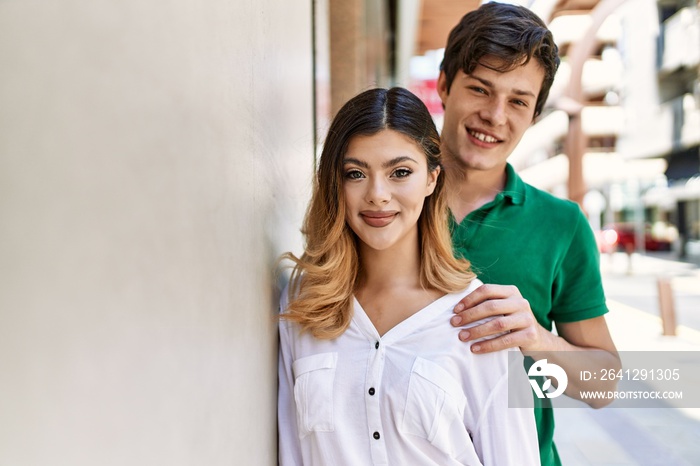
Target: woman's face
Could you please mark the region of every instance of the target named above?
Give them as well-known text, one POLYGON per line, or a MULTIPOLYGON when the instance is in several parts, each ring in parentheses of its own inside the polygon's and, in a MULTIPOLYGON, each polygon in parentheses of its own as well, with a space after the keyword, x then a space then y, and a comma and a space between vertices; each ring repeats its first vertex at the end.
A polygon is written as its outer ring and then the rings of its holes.
POLYGON ((417 222, 420 216, 425 198, 433 192, 439 172, 438 168, 429 173, 426 156, 419 145, 407 136, 392 130, 384 130, 371 136, 356 136, 351 139, 343 163, 343 185, 346 207, 346 222, 365 245, 376 250, 386 250, 404 242, 412 241, 417 242, 418 232, 417 222))

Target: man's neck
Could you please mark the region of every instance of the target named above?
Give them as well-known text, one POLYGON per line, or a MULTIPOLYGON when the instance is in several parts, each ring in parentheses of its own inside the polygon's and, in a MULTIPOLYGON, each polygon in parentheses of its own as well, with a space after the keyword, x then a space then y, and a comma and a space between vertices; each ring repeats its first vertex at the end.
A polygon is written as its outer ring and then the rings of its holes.
POLYGON ((497 194, 503 191, 507 179, 505 166, 490 170, 475 170, 462 167, 446 166, 446 188, 449 208, 458 224, 469 214, 494 200, 497 194))

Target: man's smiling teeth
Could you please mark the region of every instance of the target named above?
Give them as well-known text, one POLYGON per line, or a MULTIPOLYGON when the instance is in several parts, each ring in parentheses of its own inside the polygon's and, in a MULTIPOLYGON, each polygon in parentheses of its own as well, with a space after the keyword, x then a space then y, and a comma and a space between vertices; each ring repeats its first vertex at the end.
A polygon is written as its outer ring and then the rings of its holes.
POLYGON ((498 140, 490 136, 477 132, 469 130, 469 134, 483 142, 492 143, 498 142, 498 140))

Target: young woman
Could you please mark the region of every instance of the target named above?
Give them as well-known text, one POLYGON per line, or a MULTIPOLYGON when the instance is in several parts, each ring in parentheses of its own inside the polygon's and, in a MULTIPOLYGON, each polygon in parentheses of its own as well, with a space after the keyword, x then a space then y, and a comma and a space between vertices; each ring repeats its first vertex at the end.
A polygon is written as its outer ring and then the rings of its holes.
MULTIPOLYGON (((511 378, 525 377, 519 350, 476 355, 466 349, 449 323, 453 306, 479 285, 467 261, 453 258, 441 171, 438 133, 426 108, 419 99, 405 89, 397 88, 367 90, 346 103, 333 120, 324 146, 304 227, 307 244, 303 256, 284 255, 295 263, 290 288, 281 295, 279 390, 279 456, 281 465, 520 465, 540 465, 532 408, 508 408, 508 367, 511 363, 511 378)), ((531 398, 527 381, 520 380, 526 399, 531 398)))

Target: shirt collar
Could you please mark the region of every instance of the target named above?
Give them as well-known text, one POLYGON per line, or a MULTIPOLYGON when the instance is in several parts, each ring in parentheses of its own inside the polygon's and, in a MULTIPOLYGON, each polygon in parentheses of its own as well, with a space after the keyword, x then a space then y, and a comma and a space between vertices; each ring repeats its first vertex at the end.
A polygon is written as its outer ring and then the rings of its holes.
POLYGON ((525 202, 526 194, 525 183, 515 171, 510 163, 506 163, 506 182, 503 191, 500 193, 503 198, 509 199, 512 204, 519 205, 523 204, 525 202))

